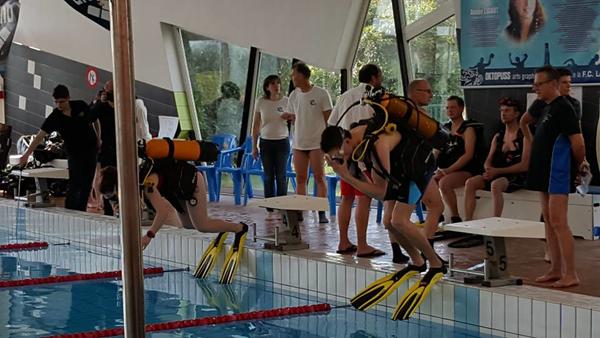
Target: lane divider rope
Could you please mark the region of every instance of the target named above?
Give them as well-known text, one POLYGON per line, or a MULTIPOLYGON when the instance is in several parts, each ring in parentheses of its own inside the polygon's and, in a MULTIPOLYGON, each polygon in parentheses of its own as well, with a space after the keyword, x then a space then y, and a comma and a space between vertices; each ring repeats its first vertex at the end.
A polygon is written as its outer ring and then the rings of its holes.
MULTIPOLYGON (((332 308, 330 304, 322 303, 323 304, 308 305, 273 309, 234 314, 200 318, 161 323, 148 324, 144 327, 146 333, 150 332, 170 330, 193 327, 229 323, 233 322, 273 318, 302 315, 317 313, 328 313, 332 308)), ((124 328, 112 328, 103 330, 51 336, 46 338, 93 338, 119 336, 124 335, 124 328)))
MULTIPOLYGON (((54 276, 16 280, 10 280, 0 281, 0 288, 15 287, 48 284, 90 280, 105 279, 114 279, 112 278, 121 279, 122 271, 108 271, 106 272, 102 272, 54 276)), ((166 271, 161 267, 153 267, 151 268, 143 268, 144 275, 156 275, 172 271, 166 271)))
POLYGON ((16 243, 4 244, 0 245, 0 251, 7 251, 26 250, 45 249, 50 245, 46 242, 27 242, 25 243, 16 243))

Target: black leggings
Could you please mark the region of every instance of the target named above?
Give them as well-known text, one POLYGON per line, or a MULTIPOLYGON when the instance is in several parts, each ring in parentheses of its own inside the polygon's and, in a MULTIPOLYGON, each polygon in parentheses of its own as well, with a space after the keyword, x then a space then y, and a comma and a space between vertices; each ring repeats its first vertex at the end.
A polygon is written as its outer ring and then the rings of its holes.
POLYGON ((289 139, 273 140, 268 140, 260 138, 260 151, 265 177, 264 190, 264 194, 266 198, 275 196, 275 182, 276 184, 276 196, 282 196, 287 195, 287 188, 286 169, 290 151, 289 139))
POLYGON ((68 189, 65 201, 65 208, 75 210, 86 211, 87 207, 88 198, 91 192, 93 180, 95 172, 97 158, 96 157, 96 152, 93 150, 86 154, 68 155, 69 179, 68 189))

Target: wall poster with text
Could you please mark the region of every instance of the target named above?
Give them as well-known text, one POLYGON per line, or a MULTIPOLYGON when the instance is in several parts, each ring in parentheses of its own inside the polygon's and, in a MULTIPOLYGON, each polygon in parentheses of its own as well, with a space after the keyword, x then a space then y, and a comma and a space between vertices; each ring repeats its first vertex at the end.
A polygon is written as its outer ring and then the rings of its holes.
POLYGON ((600 0, 575 1, 571 0, 461 0, 461 19, 462 23, 460 47, 461 69, 461 85, 467 87, 519 85, 532 85, 534 70, 545 65, 569 68, 573 74, 573 83, 586 84, 600 83, 600 14, 600 0))

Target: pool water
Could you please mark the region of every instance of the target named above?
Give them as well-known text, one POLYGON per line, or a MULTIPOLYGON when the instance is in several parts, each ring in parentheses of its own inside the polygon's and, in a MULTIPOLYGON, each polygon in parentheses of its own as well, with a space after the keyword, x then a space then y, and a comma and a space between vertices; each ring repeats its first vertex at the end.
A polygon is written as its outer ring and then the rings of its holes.
MULTIPOLYGON (((4 289, 0 289, 0 337, 31 337, 99 330, 123 326, 121 282, 112 280, 90 281, 4 289)), ((283 290, 268 282, 247 279, 239 280, 231 285, 219 285, 215 279, 199 280, 186 271, 179 271, 145 279, 145 313, 146 323, 156 323, 284 307, 321 303, 326 301, 297 290, 283 290)), ((388 314, 375 311, 362 312, 346 307, 339 307, 326 314, 307 315, 266 320, 257 320, 221 325, 216 325, 150 333, 148 337, 370 337, 408 337, 413 338, 436 337, 492 337, 455 326, 449 326, 416 319, 405 321, 391 321, 388 314)), ((119 270, 119 258, 82 250, 69 245, 51 245, 45 250, 0 253, 0 279, 5 280, 113 270, 119 270)), ((329 302, 333 307, 346 305, 329 302)), ((5 238, 0 243, 14 242, 5 238)))

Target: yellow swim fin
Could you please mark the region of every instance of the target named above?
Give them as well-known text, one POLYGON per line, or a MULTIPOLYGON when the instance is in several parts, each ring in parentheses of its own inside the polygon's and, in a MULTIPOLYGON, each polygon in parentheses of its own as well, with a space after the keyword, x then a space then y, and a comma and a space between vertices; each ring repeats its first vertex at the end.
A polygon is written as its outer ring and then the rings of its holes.
POLYGON ((241 261, 242 255, 242 251, 247 235, 248 229, 248 225, 242 223, 243 227, 243 230, 235 234, 234 242, 228 253, 220 275, 219 283, 224 284, 229 284, 233 279, 241 261))
POLYGON ((410 318, 429 294, 433 286, 442 279, 447 270, 445 266, 438 268, 430 268, 420 281, 412 286, 402 298, 399 302, 392 316, 392 320, 405 320, 410 318))
POLYGON ((398 271, 385 276, 375 281, 351 299, 351 305, 357 309, 363 311, 365 311, 374 306, 387 297, 392 293, 401 285, 411 277, 425 271, 427 267, 424 263, 422 266, 409 265, 398 271))
POLYGON ((215 264, 219 254, 222 249, 228 234, 227 232, 220 232, 217 236, 209 245, 210 246, 206 249, 196 267, 193 275, 197 278, 205 278, 209 275, 215 264))

